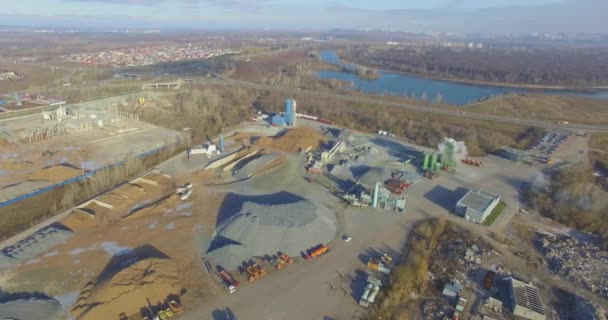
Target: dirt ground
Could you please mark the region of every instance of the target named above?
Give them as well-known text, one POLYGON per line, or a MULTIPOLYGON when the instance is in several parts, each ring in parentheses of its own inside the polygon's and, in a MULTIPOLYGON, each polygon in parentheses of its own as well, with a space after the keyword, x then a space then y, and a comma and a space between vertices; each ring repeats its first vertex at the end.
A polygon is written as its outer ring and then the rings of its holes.
MULTIPOLYGON (((402 214, 380 209, 349 207, 319 184, 305 182, 305 156, 296 154, 298 150, 329 136, 321 133, 302 122, 301 127, 285 133, 276 138, 260 137, 257 142, 268 148, 272 147, 283 152, 278 165, 244 181, 228 182, 217 171, 201 170, 211 160, 204 157, 188 159, 183 154, 158 167, 173 175, 169 178, 157 174, 149 177, 165 186, 153 187, 140 183, 123 186, 97 198, 116 204, 115 214, 103 213, 111 217, 101 223, 91 223, 84 213, 73 214, 62 222, 74 231, 74 237, 45 254, 3 274, 0 281, 3 290, 20 291, 39 291, 55 297, 72 297, 64 303, 69 311, 80 295, 87 304, 113 296, 116 291, 106 292, 107 283, 121 283, 121 279, 130 279, 149 262, 158 263, 136 253, 153 251, 158 256, 168 256, 171 262, 157 270, 172 280, 165 282, 166 296, 175 293, 187 310, 179 319, 203 319, 224 320, 231 313, 240 319, 355 319, 366 311, 356 303, 363 289, 367 270, 365 264, 370 257, 385 252, 399 260, 401 249, 413 225, 427 217, 443 217, 491 243, 502 255, 493 262, 511 266, 511 270, 523 273, 532 265, 512 252, 512 245, 498 242, 490 237, 490 233, 509 234, 512 218, 523 219, 519 213, 519 185, 541 167, 515 164, 495 156, 483 157, 484 167, 460 166, 456 173, 432 180, 424 179, 407 190, 406 212, 402 214), (248 283, 237 270, 229 270, 242 281, 235 294, 229 294, 202 260, 214 234, 224 200, 229 192, 250 195, 266 195, 281 192, 289 192, 328 208, 337 215, 338 230, 327 254, 308 262, 297 256, 298 262, 275 272, 267 262, 260 263, 271 274, 253 283, 248 283), (451 213, 455 203, 469 188, 500 193, 507 208, 490 228, 467 221, 451 213), (173 182, 179 185, 192 182, 194 194, 184 202, 171 194, 173 182), (108 276, 104 270, 113 268, 116 258, 123 262, 122 255, 137 271, 116 272, 108 276), (345 233, 353 238, 349 243, 340 240, 345 233), (88 289, 98 292, 92 299, 88 289)), ((129 299, 132 305, 107 304, 100 308, 107 317, 118 319, 122 312, 136 320, 138 311, 147 304, 146 297, 153 297, 149 303, 154 307, 164 302, 163 293, 155 286, 137 290, 129 299)), ((359 139, 369 139, 381 151, 365 161, 369 166, 387 166, 387 161, 402 154, 402 150, 420 149, 396 139, 360 133, 359 139)), ((251 134, 225 140, 230 151, 240 148, 241 138, 250 140, 251 134)), ((537 269, 535 276, 548 283, 553 280, 542 273, 542 269, 537 269)), ((89 318, 85 314, 81 319, 98 319, 91 312, 89 318)))

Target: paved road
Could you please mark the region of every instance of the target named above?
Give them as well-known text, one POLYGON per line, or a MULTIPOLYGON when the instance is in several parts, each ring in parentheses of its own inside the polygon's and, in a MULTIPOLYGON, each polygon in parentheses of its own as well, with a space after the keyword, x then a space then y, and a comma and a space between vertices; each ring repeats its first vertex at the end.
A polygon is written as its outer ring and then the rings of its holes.
POLYGON ((493 115, 442 108, 400 103, 361 96, 351 96, 335 93, 270 85, 253 82, 236 80, 230 79, 216 75, 217 79, 203 79, 198 81, 198 83, 205 84, 218 84, 227 86, 242 87, 264 90, 279 90, 286 93, 318 97, 334 98, 355 103, 365 103, 381 105, 415 111, 430 113, 463 118, 498 122, 554 129, 564 129, 577 131, 596 132, 608 132, 608 125, 594 125, 570 123, 566 125, 548 121, 536 120, 493 115))

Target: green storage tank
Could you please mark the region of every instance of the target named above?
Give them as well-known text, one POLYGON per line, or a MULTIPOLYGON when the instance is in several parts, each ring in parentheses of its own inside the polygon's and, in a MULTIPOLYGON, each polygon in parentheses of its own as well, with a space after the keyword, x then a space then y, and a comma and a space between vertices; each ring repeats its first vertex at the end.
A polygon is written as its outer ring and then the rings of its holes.
POLYGON ((435 170, 436 165, 437 161, 437 154, 435 153, 431 155, 431 157, 429 167, 430 170, 435 170))
POLYGON ((422 166, 423 170, 427 170, 429 168, 429 164, 430 156, 428 153, 425 153, 424 156, 424 158, 422 166))

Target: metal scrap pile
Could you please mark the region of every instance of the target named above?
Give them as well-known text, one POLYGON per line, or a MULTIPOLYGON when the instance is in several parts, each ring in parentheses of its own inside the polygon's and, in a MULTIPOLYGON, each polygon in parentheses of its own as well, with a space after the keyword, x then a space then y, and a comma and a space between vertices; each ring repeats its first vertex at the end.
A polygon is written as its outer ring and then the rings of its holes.
POLYGON ((538 235, 536 242, 539 249, 545 256, 544 262, 553 273, 592 291, 608 297, 608 252, 591 243, 585 242, 581 242, 573 238, 566 236, 538 235))

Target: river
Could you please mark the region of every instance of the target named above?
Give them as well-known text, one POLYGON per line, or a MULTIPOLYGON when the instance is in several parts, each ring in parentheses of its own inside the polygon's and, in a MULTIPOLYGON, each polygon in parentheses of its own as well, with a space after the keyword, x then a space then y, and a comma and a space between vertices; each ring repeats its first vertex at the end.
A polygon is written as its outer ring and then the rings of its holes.
MULTIPOLYGON (((577 96, 595 99, 608 99, 608 91, 601 91, 590 93, 585 93, 568 90, 546 90, 470 84, 424 78, 416 76, 384 71, 378 71, 379 79, 363 79, 352 73, 341 71, 318 71, 317 76, 323 79, 333 79, 345 81, 352 84, 350 89, 362 91, 368 93, 406 96, 418 99, 426 99, 432 101, 439 97, 446 103, 457 105, 463 105, 498 95, 509 93, 535 93, 555 95, 564 95, 577 96)), ((320 55, 321 59, 328 64, 339 66, 345 65, 335 51, 323 51, 320 55)))

